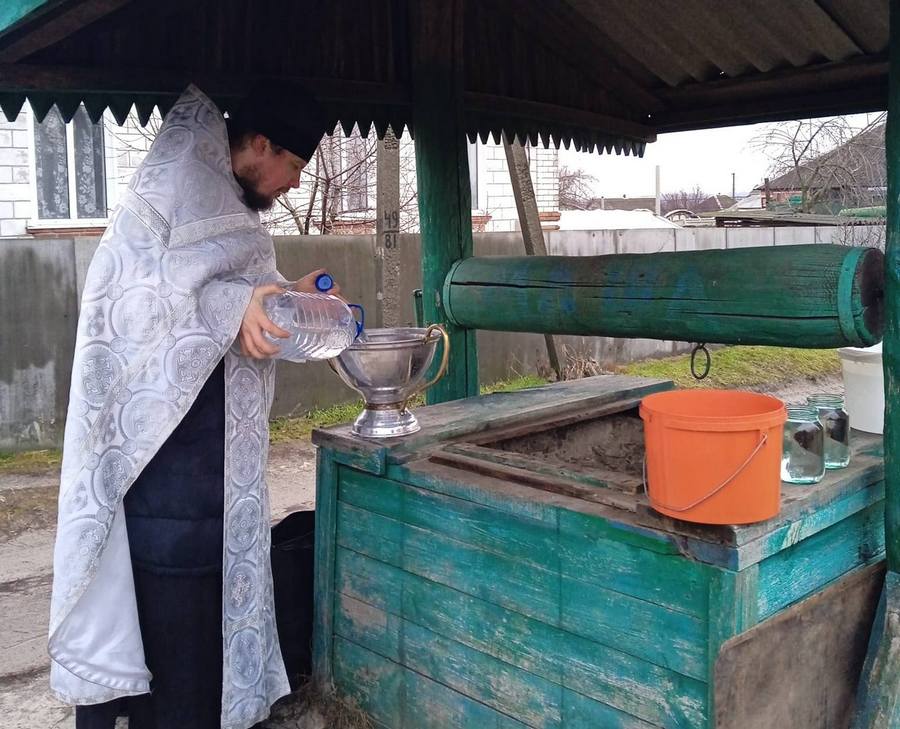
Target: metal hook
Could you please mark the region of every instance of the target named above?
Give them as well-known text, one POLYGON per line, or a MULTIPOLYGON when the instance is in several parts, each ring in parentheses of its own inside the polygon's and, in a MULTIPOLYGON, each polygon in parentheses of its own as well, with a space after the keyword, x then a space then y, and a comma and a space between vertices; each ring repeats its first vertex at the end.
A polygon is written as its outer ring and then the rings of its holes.
POLYGON ((704 343, 699 343, 694 345, 694 347, 691 353, 690 366, 692 376, 699 381, 705 379, 709 374, 711 367, 711 356, 704 343), (696 356, 699 351, 703 352, 706 360, 703 372, 698 375, 696 368, 696 356))

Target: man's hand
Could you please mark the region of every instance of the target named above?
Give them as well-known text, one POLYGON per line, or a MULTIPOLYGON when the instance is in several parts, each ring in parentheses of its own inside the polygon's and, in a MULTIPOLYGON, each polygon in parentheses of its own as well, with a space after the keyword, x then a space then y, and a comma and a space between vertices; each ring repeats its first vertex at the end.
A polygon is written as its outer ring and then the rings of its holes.
POLYGON ((325 292, 321 292, 316 288, 315 284, 317 277, 326 272, 326 269, 318 269, 309 273, 297 281, 293 285, 293 290, 306 293, 325 293, 336 296, 342 299, 340 286, 335 283, 332 288, 325 292))
POLYGON ((257 359, 267 359, 279 352, 279 347, 267 340, 264 336, 264 331, 277 338, 288 338, 291 334, 277 326, 268 318, 262 305, 263 300, 266 296, 281 293, 285 290, 276 284, 270 284, 255 288, 244 315, 238 335, 242 354, 257 359))

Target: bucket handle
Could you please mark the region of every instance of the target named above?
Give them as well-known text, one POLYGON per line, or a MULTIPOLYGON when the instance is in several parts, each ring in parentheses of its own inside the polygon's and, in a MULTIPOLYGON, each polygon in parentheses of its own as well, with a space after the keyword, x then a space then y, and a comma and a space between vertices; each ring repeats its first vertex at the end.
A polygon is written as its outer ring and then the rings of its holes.
POLYGON ((733 474, 706 494, 685 507, 678 507, 662 504, 653 499, 647 486, 646 459, 645 455, 643 462, 643 485, 648 498, 652 506, 675 512, 686 512, 705 502, 717 494, 736 478, 740 475, 743 470, 747 467, 764 446, 768 439, 768 434, 762 431, 760 441, 748 457, 737 469, 733 474))

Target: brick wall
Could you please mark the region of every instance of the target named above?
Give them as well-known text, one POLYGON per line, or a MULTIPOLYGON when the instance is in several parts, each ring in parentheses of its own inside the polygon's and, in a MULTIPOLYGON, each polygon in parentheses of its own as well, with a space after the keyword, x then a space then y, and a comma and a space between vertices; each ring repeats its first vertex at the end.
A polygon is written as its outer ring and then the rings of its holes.
POLYGON ((0 111, 0 236, 12 236, 25 234, 27 221, 33 216, 33 196, 31 175, 29 110, 27 106, 22 109, 15 122, 10 122, 0 111))
MULTIPOLYGON (((504 148, 501 144, 488 143, 478 145, 478 199, 472 202, 479 212, 492 217, 484 229, 490 232, 511 232, 519 229, 519 221, 504 148)), ((539 212, 557 211, 559 204, 558 152, 555 148, 531 147, 529 151, 529 165, 539 212)))

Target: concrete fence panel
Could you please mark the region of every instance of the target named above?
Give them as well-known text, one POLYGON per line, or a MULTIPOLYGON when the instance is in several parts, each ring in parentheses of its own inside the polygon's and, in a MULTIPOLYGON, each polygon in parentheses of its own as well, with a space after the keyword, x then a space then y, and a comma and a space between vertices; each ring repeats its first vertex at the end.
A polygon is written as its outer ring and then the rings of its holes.
POLYGON ((0 409, 0 449, 51 447, 61 442, 68 395, 77 317, 77 292, 73 241, 67 238, 51 241, 5 240, 0 248, 0 409))
MULTIPOLYGON (((67 404, 78 309, 83 282, 99 239, 62 237, 57 238, 0 240, 0 396, 0 451, 60 445, 67 404)), ((734 246, 796 242, 843 242, 839 229, 822 228, 730 230, 709 228, 695 229, 626 231, 554 231, 544 234, 550 255, 601 255, 615 253, 713 249, 734 246)), ((378 304, 375 298, 376 253, 374 236, 293 236, 275 238, 279 271, 292 280, 314 269, 325 268, 337 279, 347 297, 365 307, 370 322, 374 322, 378 304)), ((273 409, 274 415, 301 414, 309 410, 358 399, 323 363, 302 364, 280 363, 273 409)), ((480 381, 491 382, 513 375, 550 370, 542 335, 493 332, 478 332, 480 381)), ((640 358, 687 350, 689 344, 643 340, 623 340, 600 337, 559 337, 559 342, 575 355, 594 359, 607 367, 640 358)), ((395 286, 399 292, 399 321, 404 325, 414 323, 412 291, 421 286, 420 244, 418 235, 400 235, 400 270, 387 272, 385 286, 395 286)), ((476 233, 474 242, 476 255, 524 255, 521 233, 476 233)), ((883 239, 883 226, 866 226, 843 236, 855 242, 883 239)))

